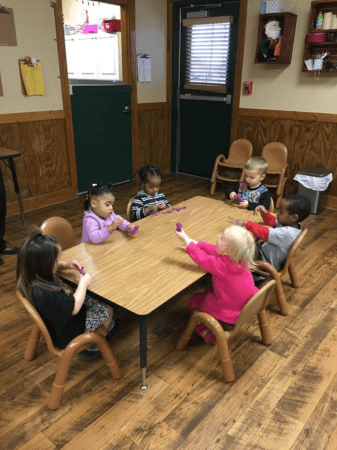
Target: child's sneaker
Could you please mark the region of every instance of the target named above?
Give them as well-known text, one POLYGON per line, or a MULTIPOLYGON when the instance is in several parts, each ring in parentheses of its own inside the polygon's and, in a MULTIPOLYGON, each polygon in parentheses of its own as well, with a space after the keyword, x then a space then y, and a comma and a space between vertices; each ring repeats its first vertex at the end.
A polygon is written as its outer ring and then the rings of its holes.
POLYGON ((85 349, 81 354, 82 358, 86 360, 87 361, 92 361, 98 359, 101 355, 99 349, 95 350, 91 350, 85 349))
POLYGON ((110 343, 113 338, 121 329, 123 325, 123 322, 119 319, 115 319, 115 323, 113 327, 108 333, 106 336, 107 341, 110 343))

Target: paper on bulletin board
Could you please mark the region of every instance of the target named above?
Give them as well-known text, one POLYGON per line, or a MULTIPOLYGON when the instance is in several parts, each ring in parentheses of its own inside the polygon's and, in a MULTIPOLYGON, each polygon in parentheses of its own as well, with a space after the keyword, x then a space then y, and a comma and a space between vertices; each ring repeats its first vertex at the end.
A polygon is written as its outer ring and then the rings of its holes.
POLYGON ((142 54, 137 56, 138 74, 138 81, 141 82, 151 82, 151 59, 150 55, 144 54, 142 54))
POLYGON ((42 62, 38 61, 36 67, 29 67, 27 63, 23 60, 19 60, 22 80, 24 84, 26 95, 31 96, 41 96, 45 95, 45 87, 42 69, 41 63, 42 62))
POLYGON ((1 7, 0 10, 0 45, 5 46, 17 46, 17 41, 15 28, 14 19, 13 9, 9 8, 1 7))

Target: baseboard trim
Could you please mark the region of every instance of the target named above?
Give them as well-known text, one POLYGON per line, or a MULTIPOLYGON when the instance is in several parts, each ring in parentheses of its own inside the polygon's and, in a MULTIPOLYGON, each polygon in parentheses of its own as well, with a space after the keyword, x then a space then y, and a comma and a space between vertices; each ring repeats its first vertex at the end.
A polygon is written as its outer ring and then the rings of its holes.
MULTIPOLYGON (((63 190, 46 194, 43 194, 38 196, 25 199, 22 200, 23 208, 25 212, 32 210, 38 209, 42 207, 48 206, 62 202, 70 199, 77 198, 78 194, 77 190, 74 190, 74 188, 70 188, 63 190)), ((17 200, 16 202, 12 202, 7 205, 7 216, 15 215, 20 213, 19 204, 17 200)))

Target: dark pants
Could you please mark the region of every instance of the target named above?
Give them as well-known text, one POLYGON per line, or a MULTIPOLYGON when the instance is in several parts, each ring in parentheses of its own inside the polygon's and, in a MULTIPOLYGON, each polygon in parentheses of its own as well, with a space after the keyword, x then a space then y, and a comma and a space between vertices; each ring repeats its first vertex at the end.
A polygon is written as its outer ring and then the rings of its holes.
POLYGON ((4 184, 1 169, 0 170, 0 252, 2 252, 6 247, 5 241, 4 238, 5 233, 6 215, 6 196, 4 184))

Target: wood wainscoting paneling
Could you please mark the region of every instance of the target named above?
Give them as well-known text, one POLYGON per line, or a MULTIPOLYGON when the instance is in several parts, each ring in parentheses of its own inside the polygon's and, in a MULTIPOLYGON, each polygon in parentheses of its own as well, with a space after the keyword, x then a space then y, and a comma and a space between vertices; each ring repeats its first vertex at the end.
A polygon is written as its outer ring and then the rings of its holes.
MULTIPOLYGON (((0 123, 0 147, 19 151, 21 156, 14 159, 24 208, 26 210, 59 202, 77 196, 77 188, 73 187, 68 149, 65 118, 48 120, 36 120, 27 122, 15 121, 15 123, 0 123)), ((14 189, 11 172, 3 160, 0 164, 5 184, 8 209, 8 215, 19 212, 17 197, 14 189)))
POLYGON ((146 103, 138 104, 138 118, 140 167, 150 163, 158 166, 163 173, 170 173, 170 163, 171 159, 170 150, 167 144, 167 135, 168 131, 167 126, 167 112, 168 110, 166 102, 161 103, 146 103))
MULTIPOLYGON (((260 155, 264 146, 270 142, 276 141, 284 143, 288 150, 288 161, 290 165, 290 178, 292 179, 297 172, 305 167, 315 167, 322 166, 333 173, 333 180, 328 189, 328 205, 334 203, 330 196, 337 197, 337 115, 306 112, 259 110, 250 109, 240 109, 239 114, 236 138, 245 138, 253 142, 253 155, 260 155)), ((287 187, 287 192, 295 192, 297 182, 290 180, 287 187)))

